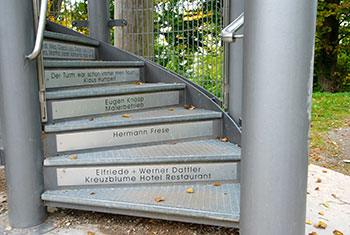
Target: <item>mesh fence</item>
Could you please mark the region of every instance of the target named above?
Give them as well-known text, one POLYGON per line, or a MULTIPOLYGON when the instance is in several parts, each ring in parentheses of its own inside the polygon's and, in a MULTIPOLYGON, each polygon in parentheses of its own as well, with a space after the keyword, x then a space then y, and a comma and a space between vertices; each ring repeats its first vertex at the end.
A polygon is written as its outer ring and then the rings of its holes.
MULTIPOLYGON (((223 95, 224 67, 224 46, 219 36, 224 24, 224 14, 228 0, 111 0, 111 14, 116 19, 123 19, 127 20, 127 26, 121 27, 115 27, 112 31, 112 44, 118 47, 144 57, 161 65, 193 81, 221 99, 223 95)), ((72 22, 76 20, 87 20, 87 0, 49 0, 49 6, 48 19, 55 22, 83 33, 88 34, 88 28, 79 28, 73 27, 72 22)))

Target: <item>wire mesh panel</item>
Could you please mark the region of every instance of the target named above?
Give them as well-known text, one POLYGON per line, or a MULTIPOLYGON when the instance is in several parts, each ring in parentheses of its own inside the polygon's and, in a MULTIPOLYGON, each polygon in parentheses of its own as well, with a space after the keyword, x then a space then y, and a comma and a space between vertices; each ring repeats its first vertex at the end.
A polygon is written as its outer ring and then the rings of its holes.
POLYGON ((115 18, 120 19, 126 19, 129 24, 125 27, 115 29, 115 37, 114 44, 119 47, 146 58, 155 62, 193 81, 206 89, 221 99, 223 88, 223 71, 224 59, 223 54, 224 50, 222 41, 218 35, 221 31, 224 23, 223 20, 223 0, 115 0, 115 18))
MULTIPOLYGON (((224 3, 228 0, 111 0, 110 8, 111 12, 115 19, 123 19, 127 20, 127 26, 121 27, 116 27, 112 29, 112 43, 116 46, 153 61, 193 81, 209 91, 221 100, 223 95, 224 65, 224 46, 219 36, 224 24, 224 3)), ((49 4, 48 19, 55 22, 88 35, 88 28, 82 27, 78 28, 73 26, 72 22, 78 20, 87 20, 88 0, 49 0, 49 4)))

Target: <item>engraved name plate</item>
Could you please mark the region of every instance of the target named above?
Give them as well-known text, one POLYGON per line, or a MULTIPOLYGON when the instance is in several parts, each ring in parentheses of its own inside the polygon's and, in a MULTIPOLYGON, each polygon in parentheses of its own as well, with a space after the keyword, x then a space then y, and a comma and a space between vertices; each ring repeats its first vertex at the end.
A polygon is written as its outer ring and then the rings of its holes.
POLYGON ((105 130, 90 131, 86 131, 63 134, 56 134, 57 152, 106 147, 117 146, 163 141, 209 136, 213 136, 213 121, 201 121, 199 122, 181 123, 134 127, 109 129, 105 130))
POLYGON ((48 40, 45 40, 43 44, 42 53, 43 57, 45 58, 58 59, 94 59, 96 58, 95 53, 95 48, 93 47, 83 46, 67 43, 61 43, 48 40))
POLYGON ((53 119, 60 119, 64 118, 98 114, 105 113, 109 113, 123 111, 135 110, 165 106, 174 105, 179 104, 179 91, 170 91, 168 92, 159 92, 142 94, 128 95, 124 95, 108 97, 90 98, 82 99, 78 99, 63 101, 56 101, 52 102, 52 115, 53 119))
POLYGON ((109 69, 75 69, 53 70, 45 70, 45 84, 46 88, 51 88, 64 87, 86 85, 103 84, 123 82, 129 82, 138 81, 140 76, 139 68, 133 68, 113 69, 107 68, 109 69))
POLYGON ((132 184, 155 183, 178 182, 190 182, 213 181, 237 180, 237 163, 203 163, 201 164, 173 164, 150 166, 144 165, 140 166, 96 167, 72 168, 57 168, 57 182, 58 186, 98 185, 115 184, 132 184))

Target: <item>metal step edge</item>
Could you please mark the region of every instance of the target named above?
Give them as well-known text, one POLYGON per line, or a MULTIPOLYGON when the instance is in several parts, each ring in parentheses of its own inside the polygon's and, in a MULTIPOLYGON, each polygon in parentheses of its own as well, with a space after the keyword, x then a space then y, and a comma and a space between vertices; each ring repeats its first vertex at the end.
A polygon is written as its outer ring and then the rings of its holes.
MULTIPOLYGON (((97 188, 65 190, 50 190, 43 193, 42 198, 48 205, 52 202, 59 206, 62 202, 64 207, 75 206, 73 205, 82 206, 80 209, 89 208, 95 211, 100 211, 104 212, 103 208, 108 208, 108 212, 120 213, 120 211, 129 211, 131 215, 138 215, 131 212, 138 212, 137 211, 150 213, 147 217, 153 217, 152 213, 162 214, 164 219, 171 219, 171 216, 184 216, 191 219, 186 222, 195 222, 196 218, 201 219, 214 220, 218 220, 222 222, 235 223, 239 223, 240 216, 239 207, 239 198, 240 188, 239 184, 232 183, 217 187, 210 185, 205 185, 208 187, 215 187, 215 189, 225 186, 225 188, 220 190, 222 192, 227 191, 227 200, 231 200, 236 208, 233 212, 226 212, 210 210, 203 208, 189 208, 181 207, 180 203, 173 205, 167 203, 166 196, 164 201, 156 203, 153 201, 157 197, 162 197, 162 192, 170 188, 181 188, 185 197, 191 201, 196 195, 196 190, 202 186, 200 185, 188 184, 189 185, 163 186, 159 186, 139 187, 145 196, 149 197, 143 202, 137 201, 133 202, 128 196, 134 196, 125 190, 126 188, 109 188, 105 189, 97 188), (120 194, 126 194, 125 197, 129 200, 109 200, 105 198, 107 193, 120 194), (186 189, 190 188, 190 187, 195 189, 195 193, 191 194, 186 194, 186 189), (94 191, 94 195, 90 193, 94 191), (149 191, 151 195, 147 195, 149 191)), ((131 191, 137 187, 129 188, 127 190, 131 191)), ((140 193, 137 189, 134 193, 140 193)), ((207 200, 204 205, 207 206, 207 200)), ((233 227, 238 226, 232 224, 233 227)))
POLYGON ((52 167, 57 166, 76 166, 99 165, 108 165, 115 164, 119 165, 134 164, 145 164, 170 163, 206 162, 221 162, 225 161, 236 162, 240 161, 241 157, 241 148, 229 142, 223 142, 216 139, 212 139, 210 140, 203 140, 189 141, 175 144, 170 144, 156 145, 141 147, 115 150, 90 152, 86 153, 80 153, 55 157, 49 157, 44 160, 44 166, 52 167), (73 155, 77 155, 75 159, 69 158, 73 155))
POLYGON ((193 110, 188 110, 182 107, 176 107, 170 112, 168 108, 164 108, 155 110, 138 112, 127 112, 132 117, 123 117, 122 114, 115 115, 111 115, 107 118, 104 116, 93 118, 87 118, 79 120, 60 122, 52 124, 48 124, 44 126, 44 131, 48 133, 70 131, 92 129, 101 128, 116 127, 136 125, 140 125, 171 122, 190 121, 210 119, 221 118, 223 113, 207 110, 201 110, 197 109, 193 110))
POLYGON ((163 91, 178 90, 185 89, 186 85, 182 83, 178 84, 166 84, 156 83, 154 84, 150 83, 148 84, 137 85, 135 84, 106 86, 100 87, 83 88, 75 89, 68 89, 53 91, 48 91, 46 94, 46 99, 62 99, 73 98, 86 97, 112 95, 117 95, 133 93, 141 93, 150 92, 163 91))
POLYGON ((65 34, 48 31, 45 31, 44 34, 44 38, 53 39, 68 42, 72 42, 86 45, 99 46, 99 41, 96 40, 83 37, 79 37, 65 34))
POLYGON ((89 61, 69 60, 48 60, 44 61, 44 67, 47 68, 90 68, 94 67, 98 68, 105 67, 140 67, 144 66, 145 63, 142 61, 89 61))

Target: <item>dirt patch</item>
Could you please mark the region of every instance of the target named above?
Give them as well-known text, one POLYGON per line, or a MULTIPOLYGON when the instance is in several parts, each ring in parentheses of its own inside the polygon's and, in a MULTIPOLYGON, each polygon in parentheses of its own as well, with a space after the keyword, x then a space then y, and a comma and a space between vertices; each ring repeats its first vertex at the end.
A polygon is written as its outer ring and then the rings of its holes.
POLYGON ((346 160, 350 160, 350 123, 349 126, 344 126, 328 132, 325 138, 326 145, 326 149, 316 148, 310 150, 311 162, 313 163, 336 171, 350 176, 350 163, 346 163, 346 160))

